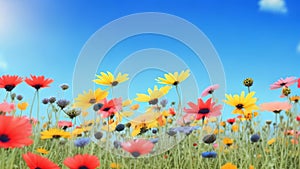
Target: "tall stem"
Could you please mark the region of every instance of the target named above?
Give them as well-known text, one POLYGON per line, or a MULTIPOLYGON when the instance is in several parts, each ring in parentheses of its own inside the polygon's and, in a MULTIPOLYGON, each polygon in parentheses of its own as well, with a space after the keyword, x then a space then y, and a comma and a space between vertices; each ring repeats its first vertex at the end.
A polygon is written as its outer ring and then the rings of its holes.
MULTIPOLYGON (((39 121, 40 120, 39 117, 40 101, 39 98, 39 91, 36 92, 37 98, 37 120, 39 121)), ((39 124, 38 122, 38 126, 39 128, 39 124)))
POLYGON ((176 92, 178 96, 178 110, 180 116, 181 114, 181 97, 179 92, 178 85, 176 85, 176 92))
POLYGON ((34 95, 31 106, 30 110, 30 114, 29 119, 31 119, 32 115, 33 107, 37 93, 37 89, 34 94, 34 95))

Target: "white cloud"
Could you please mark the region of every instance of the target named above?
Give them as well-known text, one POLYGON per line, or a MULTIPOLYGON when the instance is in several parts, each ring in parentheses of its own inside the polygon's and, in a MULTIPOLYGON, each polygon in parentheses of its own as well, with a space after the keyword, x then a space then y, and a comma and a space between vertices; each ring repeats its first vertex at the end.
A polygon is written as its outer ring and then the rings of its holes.
POLYGON ((286 5, 285 0, 260 0, 258 4, 259 4, 260 8, 261 11, 265 11, 277 13, 287 13, 288 10, 287 9, 286 5))
POLYGON ((297 52, 300 53, 300 41, 297 47, 297 52))

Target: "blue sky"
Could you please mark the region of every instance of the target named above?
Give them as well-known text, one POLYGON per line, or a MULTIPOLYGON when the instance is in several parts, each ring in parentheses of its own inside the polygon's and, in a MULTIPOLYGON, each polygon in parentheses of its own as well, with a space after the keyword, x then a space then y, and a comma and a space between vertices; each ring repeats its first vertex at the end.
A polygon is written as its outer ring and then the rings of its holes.
MULTIPOLYGON (((89 38, 100 28, 114 20, 127 15, 144 12, 160 12, 175 15, 192 23, 206 35, 214 46, 223 64, 226 76, 227 93, 240 93, 243 89, 242 80, 247 77, 254 77, 255 83, 253 88, 260 99, 259 102, 279 100, 280 91, 269 91, 269 85, 281 77, 294 76, 299 77, 299 67, 298 62, 300 55, 300 3, 296 0, 249 0, 245 1, 231 0, 224 1, 210 0, 192 0, 188 1, 178 0, 143 0, 119 1, 115 0, 105 1, 91 1, 67 0, 63 1, 53 0, 40 1, 36 0, 19 1, 13 0, 1 0, 0 5, 0 74, 17 74, 21 76, 27 76, 31 74, 42 75, 56 79, 51 88, 42 90, 42 97, 46 97, 59 94, 58 86, 62 83, 71 84, 75 64, 82 48, 89 38)), ((200 91, 210 84, 207 73, 202 63, 191 59, 192 52, 185 46, 176 40, 161 36, 148 34, 140 36, 134 36, 119 43, 109 52, 99 67, 97 72, 108 70, 113 72, 123 58, 139 50, 151 48, 157 48, 166 50, 176 54, 190 67, 197 80, 200 91)), ((143 72, 134 78, 130 87, 130 97, 134 97, 136 92, 146 92, 147 87, 153 87, 155 84, 154 77, 162 76, 163 72, 154 69, 143 72)), ((34 91, 23 84, 14 91, 24 94, 26 100, 30 101, 34 91)), ((227 106, 224 111, 227 115, 231 109, 227 106)), ((67 96, 72 98, 72 91, 68 91, 67 96)), ((170 93, 170 98, 176 94, 170 93)))

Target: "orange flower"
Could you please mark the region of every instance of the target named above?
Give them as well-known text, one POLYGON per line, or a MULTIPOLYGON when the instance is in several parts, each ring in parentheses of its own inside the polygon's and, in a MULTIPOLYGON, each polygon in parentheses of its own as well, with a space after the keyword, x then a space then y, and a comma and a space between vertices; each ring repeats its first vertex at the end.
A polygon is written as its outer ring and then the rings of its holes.
POLYGON ((25 81, 28 85, 36 89, 37 90, 41 89, 42 88, 49 87, 49 83, 50 84, 55 80, 51 79, 45 79, 45 77, 43 76, 37 76, 29 75, 31 76, 31 80, 30 78, 26 78, 25 81))
POLYGON ((23 158, 27 165, 30 169, 60 169, 59 166, 48 159, 44 157, 34 154, 30 152, 26 153, 28 154, 23 154, 23 158))
POLYGON ((9 92, 11 91, 19 84, 24 80, 20 77, 16 75, 12 76, 8 75, 4 75, 0 77, 0 88, 2 88, 7 89, 5 90, 9 92))
POLYGON ((97 156, 93 156, 88 154, 83 154, 85 155, 77 155, 73 157, 69 157, 64 160, 64 163, 68 168, 73 169, 95 169, 100 166, 100 162, 97 156))

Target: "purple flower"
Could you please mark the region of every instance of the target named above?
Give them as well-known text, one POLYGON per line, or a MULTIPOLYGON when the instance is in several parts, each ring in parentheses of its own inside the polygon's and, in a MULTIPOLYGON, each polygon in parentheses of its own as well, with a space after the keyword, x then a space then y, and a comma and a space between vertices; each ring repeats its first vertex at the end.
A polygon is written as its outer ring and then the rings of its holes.
POLYGON ((81 147, 83 147, 90 143, 90 138, 78 138, 78 139, 74 141, 75 146, 83 148, 81 147))
POLYGON ((184 126, 182 127, 172 128, 171 130, 175 132, 178 132, 183 133, 187 135, 191 134, 193 131, 199 129, 199 126, 191 126, 193 127, 188 126, 184 126))

